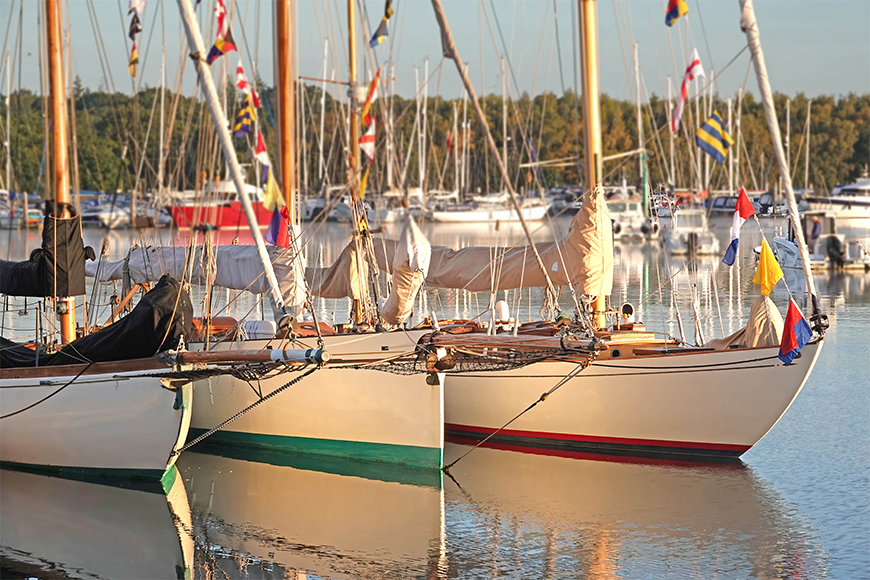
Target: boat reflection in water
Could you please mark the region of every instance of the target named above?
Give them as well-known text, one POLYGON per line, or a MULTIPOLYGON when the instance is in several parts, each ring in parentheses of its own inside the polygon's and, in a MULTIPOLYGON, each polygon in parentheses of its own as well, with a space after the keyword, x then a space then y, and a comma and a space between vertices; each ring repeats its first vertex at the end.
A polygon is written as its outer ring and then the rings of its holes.
MULTIPOLYGON (((455 482, 444 480, 450 576, 466 579, 503 577, 516 578, 770 578, 813 579, 827 576, 823 550, 815 541, 809 528, 792 514, 793 509, 745 465, 683 465, 654 461, 620 462, 583 459, 580 454, 558 457, 479 447, 449 470, 455 482)), ((448 464, 470 449, 466 446, 450 443, 444 450, 448 464)))
POLYGON ((209 553, 206 558, 197 556, 197 576, 210 577, 199 565, 220 567, 211 577, 251 578, 302 577, 306 574, 346 578, 404 578, 445 576, 438 571, 445 557, 443 547, 443 500, 440 472, 344 459, 330 459, 286 453, 253 453, 249 450, 233 458, 234 450, 198 445, 209 453, 184 453, 178 463, 190 496, 197 547, 208 546, 209 553))
POLYGON ((164 482, 133 489, 4 469, 0 473, 0 555, 3 561, 3 576, 51 578, 191 578, 194 550, 189 506, 185 489, 177 470, 173 466, 163 478, 164 482))

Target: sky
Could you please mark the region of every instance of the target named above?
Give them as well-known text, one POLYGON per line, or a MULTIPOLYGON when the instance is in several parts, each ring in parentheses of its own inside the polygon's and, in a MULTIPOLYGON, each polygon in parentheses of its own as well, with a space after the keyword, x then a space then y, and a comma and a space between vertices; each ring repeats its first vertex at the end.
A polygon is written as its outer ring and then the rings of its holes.
MULTIPOLYGON (((739 0, 687 0, 690 12, 671 29, 664 25, 666 0, 598 0, 601 92, 618 99, 634 99, 633 43, 637 43, 644 94, 667 95, 668 74, 678 86, 688 54, 697 47, 704 68, 716 70, 715 89, 722 97, 734 96, 741 85, 757 95, 754 74, 747 76, 749 52, 737 56, 747 43, 740 26, 739 0)), ((578 88, 575 0, 442 0, 457 46, 477 92, 502 94, 500 55, 507 54, 509 95, 578 88)), ((755 8, 772 89, 791 96, 804 92, 808 96, 870 93, 870 0, 756 0, 755 8)), ((429 0, 395 0, 388 41, 373 50, 366 43, 384 11, 383 0, 356 0, 365 13, 366 31, 359 34, 360 67, 370 79, 375 62, 395 64, 395 92, 408 98, 415 94, 415 69, 423 83, 427 58, 430 78, 429 93, 452 98, 461 96, 461 82, 452 61, 442 60, 439 31, 429 0)), ((127 0, 68 0, 74 73, 88 89, 109 87, 131 94, 134 84, 126 70, 129 52, 127 0), (99 27, 111 78, 104 73, 91 16, 99 27)), ((323 79, 324 43, 328 40, 327 77, 347 80, 347 3, 343 0, 298 0, 296 24, 298 76, 323 79)), ((160 84, 161 50, 165 37, 168 87, 175 86, 180 62, 187 67, 182 86, 186 95, 194 92, 194 70, 181 51, 186 44, 175 0, 148 0, 138 44, 140 56, 138 83, 142 87, 160 84)), ((14 62, 13 91, 20 86, 39 91, 38 1, 4 0, 0 4, 0 49, 14 54, 21 15, 20 67, 14 62)), ((233 29, 248 77, 254 64, 266 83, 273 83, 272 3, 267 0, 225 0, 234 12, 233 29)), ((207 46, 214 37, 213 0, 203 0, 197 12, 207 46)), ((236 67, 238 53, 229 53, 214 64, 236 67)), ((5 56, 1 63, 0 93, 6 94, 5 56)), ((326 85, 336 95, 341 85, 326 85)))

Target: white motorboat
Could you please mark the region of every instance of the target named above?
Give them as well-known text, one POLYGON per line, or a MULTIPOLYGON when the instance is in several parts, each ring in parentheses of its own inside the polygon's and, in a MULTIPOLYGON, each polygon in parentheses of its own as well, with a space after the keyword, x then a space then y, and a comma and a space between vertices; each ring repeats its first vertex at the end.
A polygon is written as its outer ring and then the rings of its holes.
POLYGON ((699 255, 715 255, 720 253, 720 246, 718 238, 709 230, 708 222, 705 210, 698 208, 679 208, 672 214, 670 226, 663 228, 662 233, 665 249, 672 255, 694 254, 699 255))
MULTIPOLYGON (((501 204, 477 203, 436 207, 427 215, 431 221, 445 223, 484 223, 507 222, 518 222, 519 218, 516 212, 512 207, 501 204)), ((546 217, 549 205, 542 201, 527 201, 521 205, 521 211, 524 221, 540 221, 546 217)))
MULTIPOLYGON (((868 240, 848 239, 837 231, 837 212, 825 211, 807 211, 801 217, 805 239, 811 239, 810 235, 817 219, 820 235, 809 250, 810 265, 814 269, 834 269, 870 271, 870 246, 868 240)), ((792 232, 789 232, 789 237, 773 237, 773 250, 781 267, 786 269, 801 270, 800 256, 792 232)), ((760 252, 760 247, 755 247, 754 251, 757 259, 760 252)))
POLYGON ((804 196, 812 210, 825 210, 834 212, 839 225, 844 227, 865 228, 870 228, 870 178, 865 170, 864 175, 855 182, 851 184, 838 185, 833 188, 829 196, 804 196))
POLYGON ((643 207, 643 200, 639 198, 627 198, 623 199, 613 199, 606 202, 613 224, 613 234, 615 239, 625 241, 657 238, 659 234, 658 224, 649 220, 644 214, 643 207))

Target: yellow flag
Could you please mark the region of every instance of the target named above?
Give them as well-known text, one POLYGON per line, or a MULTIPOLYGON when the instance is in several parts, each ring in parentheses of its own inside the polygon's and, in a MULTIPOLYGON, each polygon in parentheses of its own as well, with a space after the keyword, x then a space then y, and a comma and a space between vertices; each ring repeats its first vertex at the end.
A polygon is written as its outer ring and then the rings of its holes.
POLYGON ((369 172, 369 167, 367 167, 365 172, 361 180, 358 197, 360 199, 364 199, 366 187, 367 179, 369 172))
POLYGON ((263 201, 265 209, 269 211, 274 211, 276 205, 283 197, 281 192, 274 177, 274 172, 270 170, 268 175, 266 188, 263 201))
POLYGON ((136 77, 136 66, 139 62, 137 46, 134 40, 132 47, 131 55, 128 66, 128 71, 131 76, 136 77))
POLYGON ((783 277, 783 273, 766 240, 763 240, 759 260, 753 282, 761 287, 761 293, 766 296, 769 296, 776 283, 783 277))

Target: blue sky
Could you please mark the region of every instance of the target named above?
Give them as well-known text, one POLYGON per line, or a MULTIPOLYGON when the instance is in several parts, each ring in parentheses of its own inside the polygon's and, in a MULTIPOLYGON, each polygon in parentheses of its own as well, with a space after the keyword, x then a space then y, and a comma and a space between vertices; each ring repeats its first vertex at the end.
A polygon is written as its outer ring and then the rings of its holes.
MULTIPOLYGON (((442 0, 459 49, 478 92, 501 93, 500 53, 507 52, 511 68, 510 93, 552 91, 575 87, 576 6, 574 0, 442 0)), ((599 0, 599 15, 601 84, 604 93, 619 99, 632 98, 634 76, 630 42, 638 42, 642 77, 646 92, 665 95, 667 74, 677 86, 687 53, 697 46, 704 68, 720 70, 746 45, 739 27, 740 8, 737 0, 689 0, 688 32, 684 18, 671 30, 664 25, 665 0, 599 0)), ((773 90, 791 95, 802 92, 808 95, 870 93, 870 0, 756 0, 756 11, 773 90)), ((366 11, 369 34, 360 34, 360 57, 370 72, 372 62, 393 60, 396 67, 396 92, 405 96, 414 95, 416 66, 422 81, 424 61, 428 56, 431 81, 429 92, 452 98, 462 94, 454 63, 442 60, 438 28, 429 0, 395 0, 388 41, 371 52, 367 47, 368 36, 383 12, 383 0, 359 0, 366 11)), ((325 37, 330 39, 328 74, 347 79, 346 4, 344 0, 300 0, 297 6, 298 75, 322 78, 325 37)), ((159 84, 160 48, 166 33, 168 85, 174 85, 183 38, 175 0, 148 0, 140 42, 140 83, 152 86, 159 84)), ((246 71, 250 71, 252 58, 265 81, 272 80, 271 1, 235 0, 234 34, 242 49, 246 71)), ((128 50, 126 0, 92 0, 116 91, 132 92, 132 82, 126 71, 128 50)), ((69 0, 74 71, 88 87, 106 86, 86 0, 69 0)), ((39 89, 37 2, 24 1, 20 84, 31 89, 39 89)), ((748 50, 717 78, 715 88, 722 96, 732 95, 743 85, 749 63, 748 50)), ((13 50, 21 1, 4 0, 0 6, 0 43, 4 40, 12 16, 7 51, 13 50)), ((212 0, 203 0, 198 13, 207 43, 213 36, 212 0)), ((193 69, 185 58, 184 92, 193 91, 193 69)), ((235 68, 237 53, 220 59, 235 68)), ((746 89, 756 94, 754 75, 750 75, 746 89)), ((5 68, 0 85, 6 93, 5 68)), ((17 71, 13 89, 19 85, 17 71)))

